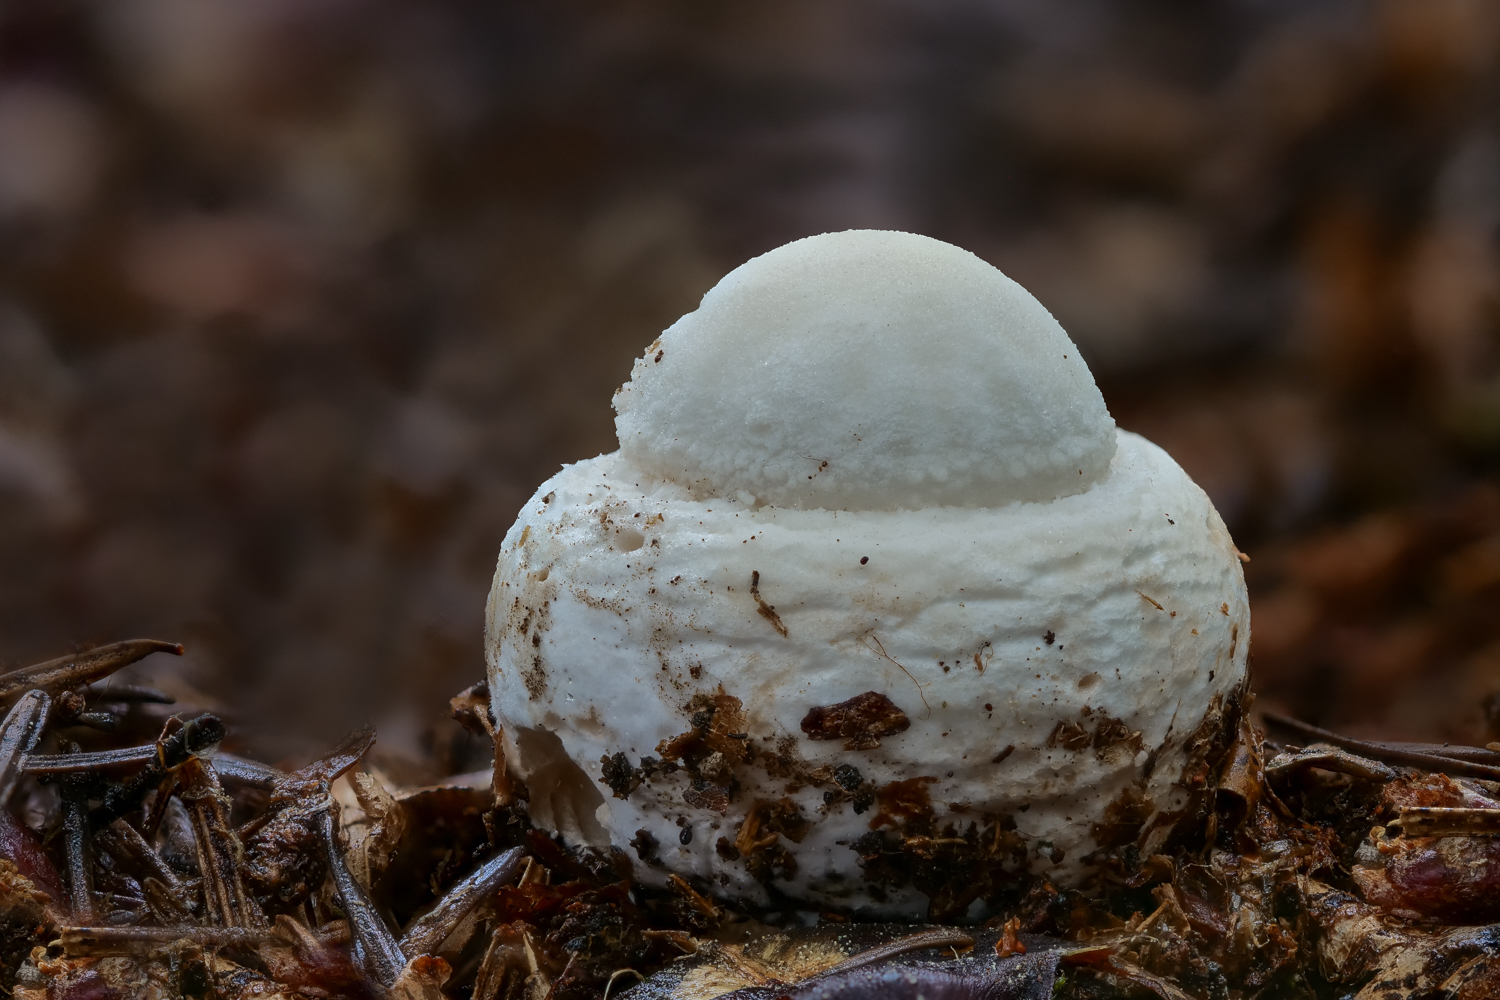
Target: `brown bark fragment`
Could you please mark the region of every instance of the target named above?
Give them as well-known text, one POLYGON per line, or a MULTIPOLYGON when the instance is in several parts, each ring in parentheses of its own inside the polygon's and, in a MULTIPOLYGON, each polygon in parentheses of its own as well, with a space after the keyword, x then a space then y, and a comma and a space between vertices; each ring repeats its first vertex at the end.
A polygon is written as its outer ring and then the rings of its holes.
POLYGON ((813 707, 800 722, 801 731, 813 740, 828 740, 843 739, 845 750, 867 750, 879 747, 881 738, 906 731, 910 726, 910 721, 906 714, 881 692, 869 691, 834 705, 813 707))

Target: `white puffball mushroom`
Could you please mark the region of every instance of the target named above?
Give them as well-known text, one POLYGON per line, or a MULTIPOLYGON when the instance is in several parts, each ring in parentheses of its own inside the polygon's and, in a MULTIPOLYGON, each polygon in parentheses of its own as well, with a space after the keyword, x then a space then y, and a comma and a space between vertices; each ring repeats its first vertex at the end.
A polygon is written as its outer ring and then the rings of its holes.
POLYGON ((616 397, 620 451, 566 467, 537 490, 504 540, 486 618, 491 701, 510 769, 526 785, 532 820, 576 844, 629 848, 639 881, 660 885, 673 873, 723 897, 755 904, 786 902, 895 918, 970 919, 1028 871, 1067 887, 1086 878, 1097 853, 1133 843, 1147 851, 1160 844, 1202 780, 1204 744, 1235 711, 1245 683, 1250 615, 1238 554, 1209 499, 1159 447, 1117 428, 1067 334, 1032 296, 979 258, 936 240, 904 233, 855 231, 801 239, 741 265, 650 347, 616 397))

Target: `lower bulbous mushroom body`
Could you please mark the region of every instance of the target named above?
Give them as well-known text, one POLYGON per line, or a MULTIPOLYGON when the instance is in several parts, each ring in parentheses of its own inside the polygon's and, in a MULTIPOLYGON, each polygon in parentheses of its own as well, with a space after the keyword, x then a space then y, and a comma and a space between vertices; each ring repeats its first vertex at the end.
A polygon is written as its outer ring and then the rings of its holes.
MULTIPOLYGON (((487 614, 491 698, 512 768, 527 787, 533 820, 576 843, 632 848, 641 881, 660 884, 676 873, 727 897, 762 904, 787 900, 893 918, 975 918, 1006 883, 1032 871, 1064 886, 1086 877, 1095 851, 1161 839, 1190 794, 1182 782, 1203 737, 1241 692, 1249 637, 1247 600, 1237 552, 1207 497, 1161 449, 1115 428, 1066 335, 1024 291, 960 250, 906 234, 837 234, 794 243, 736 271, 651 348, 618 400, 623 451, 566 467, 537 491, 504 541, 487 614), (993 414, 927 412, 888 389, 877 403, 907 429, 886 427, 882 455, 862 453, 878 417, 858 395, 806 422, 788 411, 772 455, 807 455, 808 480, 784 474, 790 460, 753 458, 764 432, 725 447, 752 460, 706 468, 712 450, 656 411, 677 413, 694 392, 733 398, 712 379, 743 381, 742 368, 704 363, 705 345, 746 338, 744 296, 769 294, 781 302, 815 302, 821 311, 809 330, 805 304, 775 317, 805 342, 877 337, 866 356, 891 347, 868 313, 942 341, 938 366, 1001 345, 964 390, 992 400, 993 414), (891 478, 889 454, 924 436, 922 419, 935 423, 927 437, 964 452, 956 463, 926 455, 923 475, 891 478), (945 329, 931 330, 932 300, 972 297, 976 283, 1001 306, 970 309, 945 329), (1031 454, 1006 454, 1005 422, 1026 424, 1031 454), (1007 356, 1025 365, 1057 357, 1005 385, 1007 356), (875 283, 838 298, 849 269, 875 283), (795 248, 804 255, 779 272, 764 262, 795 248), (668 367, 677 352, 687 356, 679 376, 668 367), (1049 377, 1069 395, 1048 400, 1049 377), (972 452, 988 448, 996 462, 974 462, 972 452), (816 479, 836 471, 822 496, 816 479)), ((800 377, 827 391, 828 368, 791 350, 762 381, 795 397, 800 377)), ((941 384, 942 369, 913 379, 941 384)))

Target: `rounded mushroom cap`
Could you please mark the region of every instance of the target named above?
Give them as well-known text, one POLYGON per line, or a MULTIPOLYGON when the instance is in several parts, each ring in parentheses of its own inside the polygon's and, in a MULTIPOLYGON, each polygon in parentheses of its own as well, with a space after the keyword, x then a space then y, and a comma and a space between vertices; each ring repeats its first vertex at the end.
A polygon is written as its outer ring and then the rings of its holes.
POLYGON ((1115 449, 1114 425, 1089 370, 1061 326, 1027 290, 969 252, 931 238, 901 232, 849 231, 801 239, 753 259, 727 275, 649 348, 615 398, 621 455, 642 473, 683 486, 697 497, 734 496, 780 507, 873 510, 943 506, 994 507, 1076 494, 1087 489, 1106 472, 1115 449))

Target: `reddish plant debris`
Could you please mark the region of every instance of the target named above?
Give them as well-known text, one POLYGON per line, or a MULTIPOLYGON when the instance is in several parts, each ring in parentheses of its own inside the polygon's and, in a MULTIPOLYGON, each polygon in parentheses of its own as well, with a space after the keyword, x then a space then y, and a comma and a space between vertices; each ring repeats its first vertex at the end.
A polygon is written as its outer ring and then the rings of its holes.
POLYGON ((715 695, 696 695, 684 709, 690 721, 689 730, 658 745, 657 751, 666 763, 680 762, 691 770, 699 767, 715 754, 736 763, 746 760, 751 752, 745 736, 743 705, 739 699, 724 693, 721 688, 715 695))
POLYGON ((1359 863, 1350 872, 1364 899, 1387 913, 1413 919, 1430 918, 1449 924, 1473 925, 1500 921, 1500 842, 1492 837, 1409 837, 1387 834, 1383 828, 1374 828, 1358 854, 1359 863))
MULTIPOLYGON (((522 803, 502 802, 495 788, 443 787, 388 791, 373 774, 352 773, 375 741, 373 729, 360 729, 307 766, 289 772, 230 755, 211 756, 228 729, 211 713, 171 717, 153 744, 108 748, 109 731, 92 734, 87 754, 55 732, 89 724, 102 694, 88 685, 109 670, 151 651, 180 652, 176 645, 141 641, 12 673, 42 686, 23 691, 0 726, 0 769, 16 777, 5 793, 24 792, 44 826, 64 833, 47 841, 0 809, 0 985, 29 1000, 211 995, 226 999, 373 1000, 378 997, 442 1000, 485 979, 570 1000, 594 996, 619 966, 657 967, 682 951, 677 945, 714 925, 714 908, 697 889, 661 894, 632 888, 630 864, 617 855, 568 851, 529 824, 522 803), (519 979, 502 960, 519 924, 530 962, 519 979), (42 794, 47 783, 62 784, 61 797, 42 794), (335 786, 347 774, 350 795, 335 786)), ((485 730, 486 693, 478 687, 461 695, 459 721, 485 730)), ((706 710, 725 726, 735 707, 712 701, 706 710)), ((700 740, 718 742, 711 718, 700 729, 700 740)), ((784 811, 770 824, 785 832, 795 827, 784 811)))
POLYGON ((610 790, 615 798, 624 799, 639 786, 643 779, 639 769, 631 767, 627 756, 622 751, 614 754, 602 756, 600 762, 602 766, 601 779, 610 790))
POLYGON ((750 593, 757 605, 757 613, 769 622, 778 634, 784 638, 788 637, 788 631, 781 618, 773 606, 768 604, 761 595, 759 589, 761 573, 757 570, 752 572, 750 587, 750 593))
POLYGON ((891 782, 879 789, 875 795, 880 811, 869 823, 872 830, 888 825, 893 826, 913 821, 923 824, 931 822, 934 807, 927 786, 937 782, 935 777, 920 776, 915 778, 891 782))
MULTIPOLYGON (((661 741, 655 748, 660 757, 643 755, 635 766, 623 750, 600 757, 601 780, 615 798, 627 798, 643 784, 661 780, 677 783, 685 806, 725 815, 741 789, 740 774, 749 766, 762 769, 767 777, 781 782, 789 794, 809 785, 822 786, 834 785, 837 768, 810 765, 797 750, 797 740, 789 735, 757 737, 746 729, 746 715, 741 701, 719 689, 715 694, 697 693, 682 707, 689 724, 685 732, 661 741)), ((509 778, 496 780, 497 800, 510 801, 504 790, 514 784, 509 778)), ((503 753, 497 749, 497 760, 503 764, 503 753)))
MULTIPOLYGON (((795 848, 812 823, 790 796, 754 800, 738 828, 715 838, 716 855, 740 863, 767 888, 767 908, 717 898, 715 885, 663 869, 663 846, 642 833, 627 852, 570 847, 532 825, 508 778, 479 787, 388 788, 359 766, 375 735, 362 729, 316 760, 290 772, 231 755, 205 756, 229 732, 214 715, 185 713, 142 744, 75 750, 68 735, 95 711, 94 688, 23 692, 0 729, 0 761, 55 837, 43 839, 9 813, 0 814, 0 979, 20 1000, 213 995, 226 999, 597 1000, 631 988, 635 1000, 741 993, 766 1000, 843 988, 884 1000, 897 980, 953 996, 1154 997, 1239 1000, 1394 1000, 1429 995, 1479 1000, 1500 988, 1500 881, 1500 796, 1486 779, 1415 768, 1412 759, 1488 767, 1487 748, 1268 744, 1242 711, 1243 696, 1218 703, 1182 740, 1188 751, 1172 810, 1160 811, 1134 783, 1119 793, 1096 828, 1089 883, 1061 891, 1027 864, 1037 856, 1063 859, 1018 834, 1014 819, 932 801, 930 776, 874 785, 851 763, 814 773, 789 746, 755 747, 740 702, 720 691, 688 702, 689 728, 633 767, 624 753, 605 757, 605 780, 624 798, 642 782, 679 771, 710 810, 737 792, 736 769, 756 764, 825 786, 824 801, 870 811, 870 832, 849 845, 873 894, 919 889, 936 924, 986 919, 986 929, 861 924, 856 913, 828 914, 827 928, 806 930, 776 887, 799 874, 795 848), (688 973, 728 984, 720 993, 676 992, 688 973), (826 959, 797 968, 775 962, 801 949, 826 959), (40 794, 45 782, 63 785, 61 796, 40 794)), ((1135 735, 1120 721, 1092 711, 1063 727, 1082 753, 1133 752, 1135 735)), ((459 724, 492 735, 483 688, 455 698, 459 724)))
POLYGON ((1475 780, 1431 773, 1401 777, 1383 786, 1378 814, 1396 821, 1393 825, 1373 827, 1359 848, 1350 875, 1367 902, 1388 913, 1413 919, 1428 918, 1451 924, 1481 924, 1500 920, 1500 841, 1492 836, 1411 836, 1402 821, 1405 817, 1458 810, 1478 823, 1500 821, 1500 797, 1475 780))
POLYGON ((743 858, 747 871, 760 882, 768 883, 777 878, 790 879, 797 873, 797 864, 790 851, 778 841, 783 837, 791 843, 801 843, 811 825, 795 802, 785 796, 775 802, 762 800, 755 802, 740 826, 732 846, 735 853, 743 858))
POLYGON ((844 740, 844 749, 849 751, 879 748, 881 738, 904 732, 910 727, 910 721, 906 714, 884 694, 869 691, 834 705, 814 707, 807 712, 800 724, 801 731, 811 740, 844 740))
POLYGON ((811 824, 802 814, 797 804, 789 798, 784 797, 774 802, 761 800, 754 804, 741 825, 735 840, 735 847, 743 854, 749 854, 758 848, 775 842, 778 836, 784 836, 793 843, 801 843, 811 824))
POLYGON ((976 900, 1011 901, 1020 897, 1031 883, 1024 869, 1028 848, 1010 816, 954 817, 939 821, 927 787, 937 779, 920 777, 884 785, 876 793, 878 813, 870 820, 871 832, 855 841, 864 879, 878 887, 898 888, 910 884, 929 896, 929 918, 937 922, 961 919, 976 900))
POLYGON ((1002 958, 1007 958, 1013 955, 1026 954, 1026 946, 1019 939, 1018 933, 1021 928, 1021 921, 1019 917, 1012 917, 1004 922, 1002 926, 1002 934, 994 947, 996 955, 1002 958))
POLYGON ((113 643, 0 674, 0 697, 7 697, 22 691, 37 690, 53 693, 66 692, 109 676, 124 667, 156 652, 165 652, 180 656, 184 650, 180 644, 147 639, 137 639, 113 643))
POLYGON ((1132 759, 1138 754, 1144 751, 1141 732, 1130 728, 1122 721, 1101 712, 1097 714, 1092 742, 1092 746, 1097 756, 1102 760, 1118 758, 1132 759))
POLYGON ((1123 789, 1106 807, 1103 819, 1091 827, 1091 835, 1099 847, 1107 849, 1121 847, 1137 841, 1146 822, 1155 812, 1154 803, 1138 785, 1132 784, 1123 789))
POLYGON ((1047 741, 1047 747, 1060 748, 1076 752, 1087 749, 1092 742, 1092 736, 1082 723, 1074 720, 1060 720, 1049 735, 1047 741))
POLYGON ((1092 748, 1100 761, 1123 758, 1132 759, 1144 750, 1141 732, 1132 729, 1122 721, 1102 712, 1097 712, 1086 706, 1080 713, 1082 720, 1059 720, 1049 735, 1046 746, 1080 752, 1092 748))

